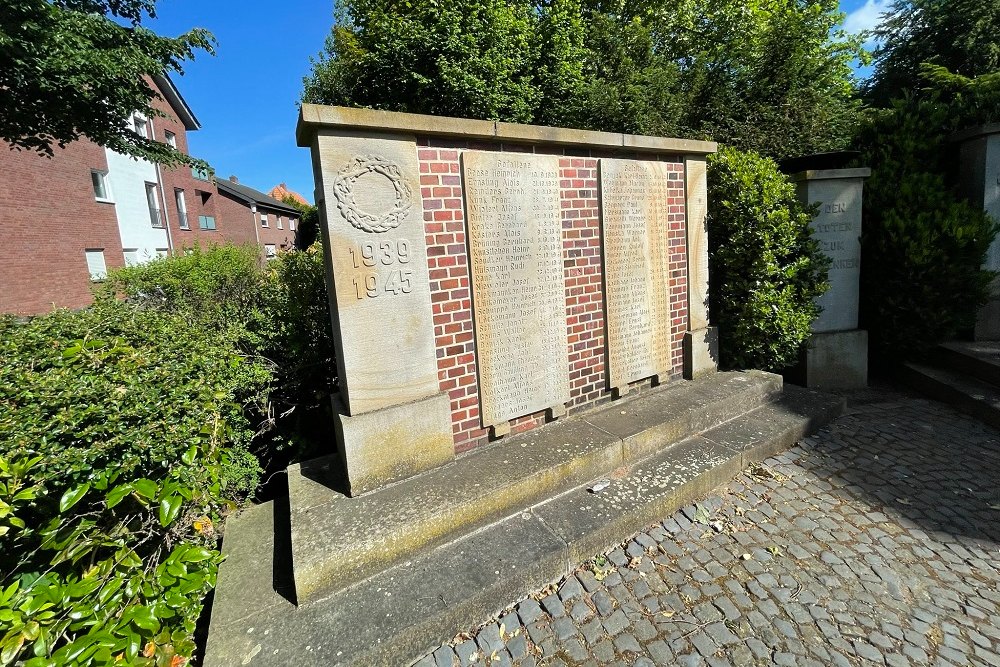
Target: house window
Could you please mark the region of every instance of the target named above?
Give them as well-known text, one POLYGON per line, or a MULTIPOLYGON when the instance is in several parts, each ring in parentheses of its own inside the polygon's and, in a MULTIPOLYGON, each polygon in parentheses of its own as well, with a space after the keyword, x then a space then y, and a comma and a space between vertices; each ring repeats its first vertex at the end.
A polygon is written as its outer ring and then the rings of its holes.
POLYGON ((216 230, 216 222, 214 216, 199 215, 199 229, 207 231, 212 231, 216 230))
POLYGON ((136 114, 133 118, 133 128, 136 133, 145 138, 150 138, 150 130, 148 121, 144 118, 136 114))
POLYGON ((140 264, 139 254, 137 248, 133 248, 129 249, 124 249, 123 253, 124 255, 124 262, 126 267, 133 266, 140 264))
POLYGON ((155 228, 163 228, 163 220, 159 204, 156 184, 147 182, 145 185, 147 202, 151 221, 151 226, 155 228))
POLYGON ((176 140, 176 136, 174 132, 168 131, 164 131, 164 135, 165 141, 170 147, 177 148, 176 140))
POLYGON ((276 257, 276 246, 273 244, 265 244, 265 254, 268 260, 276 257))
POLYGON ((156 251, 156 257, 159 259, 166 258, 168 255, 168 249, 166 248, 157 248, 156 251))
POLYGON ((183 189, 174 189, 176 203, 178 214, 178 223, 181 230, 189 230, 190 226, 187 215, 186 203, 183 189))
POLYGON ((85 255, 88 269, 91 281, 101 281, 107 279, 107 269, 103 249, 85 249, 85 255))
POLYGON ((203 181, 209 181, 210 179, 209 171, 207 169, 203 169, 195 167, 191 168, 193 178, 203 181))
POLYGON ((265 228, 269 227, 268 219, 268 215, 262 213, 260 216, 260 221, 261 227, 265 228))
POLYGON ((291 231, 295 231, 296 229, 296 221, 294 218, 290 218, 289 221, 289 230, 291 231))
POLYGON ((95 199, 101 201, 110 201, 110 196, 107 179, 107 172, 96 170, 91 170, 92 183, 95 199))
POLYGON ((277 221, 277 229, 282 230, 284 229, 283 224, 283 220, 282 216, 278 215, 277 217, 276 215, 277 221))

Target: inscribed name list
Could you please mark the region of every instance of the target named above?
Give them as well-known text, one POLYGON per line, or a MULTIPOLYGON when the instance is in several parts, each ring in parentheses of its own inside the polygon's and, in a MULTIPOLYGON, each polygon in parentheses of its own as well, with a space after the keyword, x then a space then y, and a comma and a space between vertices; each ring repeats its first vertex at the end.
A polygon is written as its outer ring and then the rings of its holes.
POLYGON ((462 154, 463 183, 467 208, 468 233, 479 378, 480 409, 483 427, 492 426, 569 401, 568 361, 559 182, 559 157, 470 151, 462 154))
POLYGON ((669 281, 669 224, 668 171, 663 163, 630 160, 602 159, 600 165, 605 291, 607 318, 608 383, 610 388, 621 388, 632 382, 655 375, 667 375, 671 369, 669 281))

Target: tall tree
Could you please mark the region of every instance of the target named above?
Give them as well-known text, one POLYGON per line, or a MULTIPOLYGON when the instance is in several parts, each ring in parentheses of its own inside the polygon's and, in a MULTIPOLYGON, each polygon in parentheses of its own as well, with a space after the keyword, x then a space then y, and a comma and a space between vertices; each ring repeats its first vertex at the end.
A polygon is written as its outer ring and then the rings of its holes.
POLYGON ((155 0, 20 0, 0 4, 0 138, 16 149, 27 149, 51 156, 55 145, 62 147, 82 136, 121 153, 169 164, 192 162, 191 158, 162 143, 143 138, 129 127, 126 120, 137 111, 149 116, 161 115, 152 105, 157 94, 150 85, 148 77, 181 71, 182 62, 193 58, 196 49, 213 53, 214 38, 206 30, 194 29, 176 38, 159 36, 141 24, 147 18, 155 17, 155 0))
POLYGON ((874 32, 882 45, 874 53, 875 70, 866 88, 866 94, 875 103, 885 107, 893 97, 900 97, 902 91, 920 86, 920 68, 922 63, 934 64, 966 77, 974 77, 1000 70, 1000 0, 895 0, 884 16, 884 20, 874 32))
POLYGON ((836 0, 648 0, 638 3, 604 0, 343 0, 340 19, 305 84, 304 101, 593 129, 716 139, 781 157, 844 146, 858 111, 850 62, 862 53, 860 41, 835 29, 842 18, 836 0))

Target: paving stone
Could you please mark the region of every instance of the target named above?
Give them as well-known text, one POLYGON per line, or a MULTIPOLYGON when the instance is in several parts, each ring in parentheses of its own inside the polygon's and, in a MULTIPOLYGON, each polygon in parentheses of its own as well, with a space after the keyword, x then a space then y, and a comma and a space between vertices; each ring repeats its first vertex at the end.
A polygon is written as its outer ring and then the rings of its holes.
POLYGON ((594 613, 589 606, 588 606, 582 601, 577 601, 570 610, 570 616, 578 623, 585 621, 594 613))
POLYGON ((599 618, 595 618, 581 626, 581 631, 587 644, 592 646, 596 644, 605 637, 605 633, 603 625, 599 618))
POLYGON ((608 616, 613 613, 616 607, 612 597, 607 590, 598 590, 591 598, 594 603, 598 613, 603 617, 608 616))
POLYGON ((564 605, 557 595, 551 594, 542 599, 541 604, 545 611, 554 618, 560 618, 566 615, 566 611, 564 605))
POLYGON ((616 635, 629 627, 631 623, 625 613, 620 608, 611 614, 603 623, 604 627, 608 634, 612 636, 616 635))
MULTIPOLYGON (((509 633, 519 621, 527 627, 519 636, 507 634, 497 659, 529 664, 537 662, 526 652, 528 636, 543 650, 545 665, 569 663, 594 667, 627 663, 623 652, 638 665, 754 666, 769 664, 852 667, 859 665, 1000 665, 1000 522, 986 503, 1000 501, 1000 433, 937 403, 870 389, 851 412, 783 454, 744 472, 700 503, 734 530, 706 534, 706 526, 691 524, 697 508, 692 504, 612 550, 606 558, 619 569, 598 582, 591 571, 579 569, 540 605, 530 598, 501 620, 509 633)), ((467 641, 430 655, 468 665, 477 644, 467 641)), ((479 644, 493 647, 495 621, 478 632, 479 644)))
POLYGON ((529 597, 517 606, 517 612, 522 622, 525 626, 536 621, 543 616, 543 612, 537 601, 529 597))
POLYGON ((558 594, 560 599, 565 603, 567 603, 582 596, 584 591, 583 587, 579 580, 574 576, 569 576, 559 588, 558 594))
POLYGON ((646 646, 650 656, 656 665, 660 667, 665 667, 674 664, 675 656, 664 641, 658 640, 649 643, 646 646))
POLYGON ((629 633, 623 633, 614 638, 614 645, 620 655, 624 655, 628 652, 634 654, 641 654, 643 651, 641 646, 634 636, 629 633))
POLYGON ((443 646, 433 652, 434 663, 435 667, 453 667, 457 658, 453 649, 447 646, 443 646))

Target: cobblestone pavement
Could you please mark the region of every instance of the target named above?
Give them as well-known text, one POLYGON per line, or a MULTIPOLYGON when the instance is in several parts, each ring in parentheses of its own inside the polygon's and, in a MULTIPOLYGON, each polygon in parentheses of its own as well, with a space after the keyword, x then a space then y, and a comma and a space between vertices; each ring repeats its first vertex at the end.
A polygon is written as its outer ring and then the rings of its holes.
POLYGON ((896 395, 883 395, 883 401, 862 405, 796 447, 746 471, 716 494, 683 510, 616 549, 581 566, 575 574, 517 604, 498 619, 421 659, 419 667, 463 665, 793 665, 806 666, 889 665, 1000 665, 1000 433, 937 403, 896 395))

